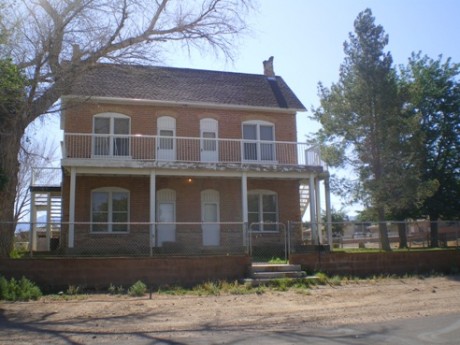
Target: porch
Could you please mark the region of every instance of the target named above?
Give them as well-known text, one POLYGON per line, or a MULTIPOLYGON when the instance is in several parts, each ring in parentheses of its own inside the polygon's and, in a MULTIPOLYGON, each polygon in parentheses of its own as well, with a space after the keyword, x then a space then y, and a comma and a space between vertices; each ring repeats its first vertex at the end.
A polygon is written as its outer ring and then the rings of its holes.
POLYGON ((227 139, 212 137, 187 137, 139 135, 121 135, 77 133, 66 133, 62 144, 63 158, 63 165, 82 164, 82 161, 90 161, 94 164, 103 164, 113 160, 120 166, 149 166, 165 166, 169 164, 178 165, 182 163, 210 164, 228 168, 245 165, 264 165, 281 168, 285 167, 314 168, 318 171, 327 171, 327 166, 321 159, 319 147, 304 143, 267 140, 227 139))

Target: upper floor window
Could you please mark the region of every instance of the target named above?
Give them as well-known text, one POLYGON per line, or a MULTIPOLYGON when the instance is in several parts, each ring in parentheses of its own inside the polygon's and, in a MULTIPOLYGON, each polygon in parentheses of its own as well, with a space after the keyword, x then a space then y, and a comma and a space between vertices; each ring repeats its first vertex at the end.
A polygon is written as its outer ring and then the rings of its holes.
POLYGON ((272 123, 264 121, 247 121, 242 123, 243 151, 243 156, 245 161, 275 161, 275 150, 274 137, 275 139, 274 126, 272 123))
POLYGON ((93 144, 93 155, 98 156, 129 156, 130 148, 130 119, 128 116, 116 113, 105 113, 101 114, 95 115, 93 119, 93 133, 94 137, 93 144))
POLYGON ((92 232, 128 232, 129 212, 129 193, 127 190, 119 188, 101 188, 92 191, 91 196, 91 216, 92 232))

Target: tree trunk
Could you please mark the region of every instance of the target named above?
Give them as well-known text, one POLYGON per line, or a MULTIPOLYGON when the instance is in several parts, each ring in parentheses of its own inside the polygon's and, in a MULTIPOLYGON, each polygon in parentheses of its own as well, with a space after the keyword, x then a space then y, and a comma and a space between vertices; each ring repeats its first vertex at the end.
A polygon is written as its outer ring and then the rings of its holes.
POLYGON ((437 217, 433 218, 430 215, 430 245, 432 248, 439 247, 439 243, 438 224, 438 219, 437 217))
POLYGON ((0 187, 0 257, 8 257, 13 248, 14 240, 14 234, 16 226, 16 222, 14 214, 14 205, 16 197, 16 191, 19 168, 18 158, 21 139, 24 133, 25 128, 18 128, 17 123, 14 120, 11 127, 5 126, 0 134, 0 172, 3 178, 0 187))
POLYGON ((379 230, 381 246, 382 250, 386 251, 387 252, 391 251, 391 247, 389 242, 388 233, 387 227, 385 219, 385 212, 383 207, 379 207, 378 210, 379 230))
POLYGON ((398 226, 399 244, 399 248, 408 248, 407 238, 406 227, 406 223, 404 222, 398 222, 398 226))

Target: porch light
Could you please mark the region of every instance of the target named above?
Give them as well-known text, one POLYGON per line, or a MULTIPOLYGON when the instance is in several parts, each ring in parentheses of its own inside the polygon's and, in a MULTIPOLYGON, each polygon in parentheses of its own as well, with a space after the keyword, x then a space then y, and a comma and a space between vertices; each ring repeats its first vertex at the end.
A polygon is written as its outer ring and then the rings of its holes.
POLYGON ((188 183, 192 183, 192 178, 188 178, 187 181, 188 183))

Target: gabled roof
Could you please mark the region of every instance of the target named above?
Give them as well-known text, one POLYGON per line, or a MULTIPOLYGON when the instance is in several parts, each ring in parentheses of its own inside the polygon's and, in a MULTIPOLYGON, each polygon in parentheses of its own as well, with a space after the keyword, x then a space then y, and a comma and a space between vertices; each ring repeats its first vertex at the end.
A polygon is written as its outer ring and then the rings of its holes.
POLYGON ((68 96, 85 96, 134 99, 185 104, 214 104, 218 105, 288 109, 302 111, 306 109, 280 76, 270 78, 262 75, 179 68, 129 65, 99 64, 81 76, 72 86, 68 96))

